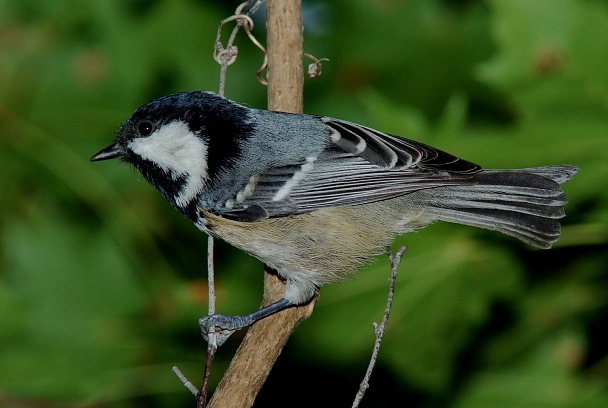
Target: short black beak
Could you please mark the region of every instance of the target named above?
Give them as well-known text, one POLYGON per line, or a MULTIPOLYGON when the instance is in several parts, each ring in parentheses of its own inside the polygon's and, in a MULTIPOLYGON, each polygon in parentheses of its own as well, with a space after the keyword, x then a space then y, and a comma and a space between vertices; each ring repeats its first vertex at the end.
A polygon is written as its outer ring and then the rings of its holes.
POLYGON ((116 143, 115 143, 103 149, 94 155, 90 160, 91 162, 113 159, 119 157, 121 153, 121 147, 116 143))

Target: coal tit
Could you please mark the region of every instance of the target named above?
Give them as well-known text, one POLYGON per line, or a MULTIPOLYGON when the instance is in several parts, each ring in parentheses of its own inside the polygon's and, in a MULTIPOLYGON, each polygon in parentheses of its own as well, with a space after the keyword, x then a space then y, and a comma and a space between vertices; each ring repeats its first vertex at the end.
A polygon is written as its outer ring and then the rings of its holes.
POLYGON ((120 129, 115 142, 92 157, 92 161, 118 158, 134 166, 179 211, 205 233, 224 240, 259 259, 272 268, 286 281, 285 298, 246 316, 213 315, 200 319, 203 336, 213 326, 228 333, 285 308, 306 303, 321 285, 345 280, 389 246, 395 237, 440 220, 500 231, 539 248, 549 248, 558 238, 566 200, 560 185, 573 177, 578 170, 575 166, 564 165, 513 170, 484 170, 480 166, 419 142, 391 135, 360 125, 328 117, 275 112, 248 108, 209 92, 190 92, 165 96, 150 102, 136 110, 120 129))

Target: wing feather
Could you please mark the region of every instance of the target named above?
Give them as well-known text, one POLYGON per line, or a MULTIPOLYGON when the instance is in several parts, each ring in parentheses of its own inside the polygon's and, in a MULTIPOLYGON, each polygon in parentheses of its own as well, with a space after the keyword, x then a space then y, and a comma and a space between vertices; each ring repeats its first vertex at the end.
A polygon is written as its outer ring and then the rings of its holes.
POLYGON ((370 128, 339 120, 322 117, 321 121, 327 126, 328 140, 326 148, 314 157, 303 158, 293 165, 272 167, 255 176, 257 183, 248 197, 240 202, 231 202, 229 207, 218 212, 223 216, 242 221, 253 221, 265 218, 300 214, 331 206, 364 204, 401 196, 418 190, 448 185, 475 184, 474 175, 481 171, 480 166, 419 142, 386 134, 370 128))

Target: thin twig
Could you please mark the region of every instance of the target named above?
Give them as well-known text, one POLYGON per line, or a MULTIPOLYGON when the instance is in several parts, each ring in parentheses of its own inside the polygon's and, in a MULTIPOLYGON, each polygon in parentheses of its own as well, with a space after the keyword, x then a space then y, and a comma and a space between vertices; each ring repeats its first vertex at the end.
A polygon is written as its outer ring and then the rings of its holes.
MULTIPOLYGON (((235 11, 234 15, 222 20, 219 24, 212 57, 220 64, 219 95, 225 97, 227 67, 236 61, 239 49, 233 44, 239 31, 242 27, 252 43, 264 53, 264 63, 257 72, 258 80, 265 85, 269 83, 260 75, 268 66, 268 52, 251 33, 254 23, 250 17, 266 0, 248 0, 241 4, 235 11), (221 31, 223 26, 232 21, 236 22, 225 47, 221 41, 221 31), (242 11, 249 6, 247 13, 242 11)), ((309 317, 316 299, 309 304, 264 320, 270 327, 276 318, 285 319, 279 324, 274 326, 277 330, 264 329, 249 331, 239 350, 251 350, 251 345, 242 346, 247 343, 248 336, 254 340, 252 344, 259 351, 259 339, 263 338, 267 343, 269 351, 264 354, 264 361, 255 361, 252 378, 258 378, 257 385, 248 388, 250 398, 254 398, 288 337, 299 321, 309 317)), ((197 408, 204 408, 207 403, 207 391, 212 362, 217 351, 217 341, 216 336, 211 326, 208 339, 207 359, 201 387, 197 390, 176 367, 174 370, 184 385, 196 395, 197 408)), ((287 71, 297 74, 293 77, 275 81, 274 90, 268 94, 276 93, 276 83, 286 84, 301 81, 302 74, 296 69, 299 64, 293 61, 300 61, 302 56, 301 47, 302 34, 301 19, 301 4, 297 1, 297 11, 292 17, 298 19, 288 24, 289 28, 299 27, 297 31, 299 43, 297 49, 291 44, 290 48, 296 50, 297 59, 289 52, 288 64, 277 63, 281 68, 275 72, 287 71), (293 72, 286 68, 294 66, 293 72)), ((209 315, 215 314, 214 272, 213 267, 213 238, 209 237, 208 248, 209 315)), ((279 95, 293 94, 293 98, 299 103, 283 105, 275 103, 275 109, 297 113, 301 113, 302 86, 301 82, 295 92, 287 92, 287 89, 282 89, 279 95)), ((306 54, 316 62, 309 67, 309 76, 317 76, 321 74, 321 60, 306 54)), ((269 290, 272 285, 265 284, 265 301, 276 296, 281 297, 284 290, 284 284, 280 284, 281 288, 280 292, 269 290)), ((230 368, 218 387, 221 392, 224 379, 230 376, 230 368)), ((247 360, 235 357, 237 364, 247 360)), ((216 406, 212 399, 208 406, 216 406)), ((280 100, 269 96, 269 101, 280 100)), ((288 43, 294 44, 298 41, 292 41, 288 43)), ((236 397, 233 391, 231 398, 236 397)), ((266 277, 272 276, 266 272, 266 277)))
MULTIPOLYGON (((209 408, 246 408, 252 406, 256 397, 291 333, 299 322, 309 316, 313 309, 316 298, 306 305, 286 309, 269 317, 259 320, 250 327, 223 377, 209 402, 209 408)), ((268 76, 268 109, 294 113, 302 113, 302 84, 304 78, 302 72, 302 17, 300 0, 268 0, 267 14, 268 76)), ((285 292, 285 283, 267 270, 265 274, 263 307, 282 298, 285 292)))
MULTIPOLYGON (((220 65, 220 69, 219 88, 218 93, 220 97, 225 97, 225 85, 228 65, 232 64, 236 60, 238 49, 233 44, 240 27, 249 25, 253 28, 253 22, 250 17, 241 15, 242 8, 247 5, 250 1, 240 4, 233 16, 221 21, 218 27, 216 42, 214 48, 214 57, 220 65), (222 26, 228 22, 233 20, 237 20, 237 25, 233 30, 227 44, 225 49, 221 44, 220 39, 222 26)), ((207 353, 207 357, 203 377, 200 388, 196 395, 197 408, 204 408, 207 401, 208 384, 210 376, 212 364, 217 350, 217 338, 213 325, 209 330, 208 336, 207 353)), ((215 305, 216 299, 214 287, 214 237, 208 236, 207 260, 208 282, 208 315, 215 315, 215 305)))
MULTIPOLYGON (((249 9, 246 14, 250 16, 256 13, 259 8, 260 7, 267 1, 265 0, 258 0, 254 2, 254 3, 249 9)), ((251 0, 250 0, 243 3, 238 7, 236 11, 239 13, 243 13, 242 12, 247 6, 249 4, 253 1, 251 0)))
MULTIPOLYGON (((197 390, 196 396, 197 408, 205 408, 207 400, 209 377, 210 379, 211 367, 217 350, 217 346, 211 344, 211 341, 208 342, 207 356, 204 373, 200 388, 201 389, 197 390)), ((213 333, 211 330, 209 334, 213 333)))
POLYGON ((322 73, 322 66, 321 62, 324 61, 329 61, 329 59, 327 58, 323 58, 319 59, 312 55, 308 53, 304 53, 303 55, 313 60, 313 63, 309 64, 308 69, 306 75, 309 77, 314 78, 319 77, 322 73))
POLYGON ((195 396, 197 395, 199 391, 185 376, 179 369, 177 366, 172 366, 172 370, 180 380, 185 387, 195 396))
MULTIPOLYGON (((218 94, 224 98, 227 69, 236 59, 238 50, 233 44, 240 28, 244 28, 248 36, 255 45, 263 51, 265 56, 264 65, 259 72, 266 67, 266 51, 251 33, 253 26, 253 21, 249 16, 256 12, 266 0, 247 0, 237 7, 234 15, 223 20, 219 24, 213 51, 213 57, 220 65, 220 73, 218 94), (233 30, 225 47, 220 43, 222 26, 231 21, 236 21, 237 25, 233 30), (243 10, 250 5, 249 10, 243 15, 243 10)), ((212 363, 217 350, 217 339, 212 326, 208 334, 207 358, 203 378, 199 390, 189 381, 177 367, 173 367, 173 371, 184 385, 196 398, 197 408, 204 408, 207 401, 207 392, 212 363)), ((214 287, 214 237, 208 236, 207 254, 208 258, 207 266, 208 276, 208 296, 209 300, 208 311, 209 315, 215 314, 215 307, 216 297, 214 287)))
MULTIPOLYGON (((207 397, 208 384, 210 376, 211 368, 217 349, 217 337, 214 330, 214 327, 211 327, 208 334, 207 356, 204 373, 200 388, 196 394, 197 408, 205 408, 207 397)), ((216 297, 214 287, 214 238, 208 235, 208 260, 207 264, 208 274, 208 294, 209 298, 208 305, 208 315, 215 314, 215 307, 216 297)))
MULTIPOLYGON (((214 239, 212 236, 208 236, 207 255, 208 286, 208 311, 209 315, 214 314, 216 309, 215 306, 216 296, 214 286, 215 279, 214 278, 214 239)), ((212 326, 209 332, 209 342, 215 344, 215 334, 212 326)))
POLYGON ((264 0, 256 0, 246 13, 242 13, 246 7, 251 4, 253 0, 248 0, 238 6, 233 15, 223 20, 219 24, 213 52, 214 59, 221 65, 219 88, 219 95, 224 96, 227 67, 236 61, 238 51, 238 47, 233 44, 241 27, 245 31, 249 38, 264 54, 264 61, 262 66, 257 72, 258 80, 266 85, 266 80, 261 77, 261 72, 267 67, 267 54, 265 49, 253 35, 251 32, 254 26, 254 22, 250 16, 257 11, 260 6, 266 1, 264 0), (232 21, 236 21, 236 25, 232 31, 225 48, 221 42, 221 30, 224 25, 232 21))
POLYGON ((386 306, 383 318, 380 324, 373 322, 376 338, 371 358, 366 373, 353 402, 352 408, 357 408, 359 405, 366 391, 369 387, 369 382, 374 367, 376 363, 381 343, 388 321, 392 304, 398 268, 402 257, 408 246, 404 245, 393 255, 391 252, 389 247, 388 254, 391 265, 391 271, 389 287, 386 306))

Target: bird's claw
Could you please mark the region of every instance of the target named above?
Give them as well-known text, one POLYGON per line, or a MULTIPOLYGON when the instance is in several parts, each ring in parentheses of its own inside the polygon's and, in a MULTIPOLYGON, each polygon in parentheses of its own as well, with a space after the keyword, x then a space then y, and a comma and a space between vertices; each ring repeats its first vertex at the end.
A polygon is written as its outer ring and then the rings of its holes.
POLYGON ((212 332, 215 334, 215 346, 218 347, 225 343, 232 333, 246 326, 240 317, 241 316, 230 316, 219 314, 214 314, 203 317, 199 319, 199 326, 201 334, 208 343, 212 332))

